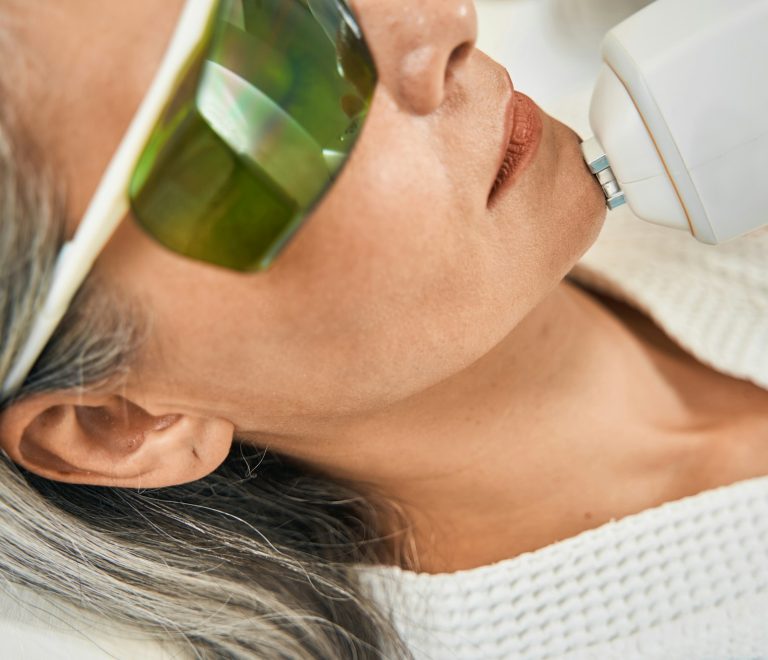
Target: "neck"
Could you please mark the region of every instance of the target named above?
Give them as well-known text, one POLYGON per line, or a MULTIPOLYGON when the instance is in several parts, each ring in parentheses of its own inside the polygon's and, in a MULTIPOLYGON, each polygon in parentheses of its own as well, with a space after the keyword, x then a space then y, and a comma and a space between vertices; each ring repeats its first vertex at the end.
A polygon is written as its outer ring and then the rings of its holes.
POLYGON ((588 520, 610 519, 611 502, 595 495, 607 483, 622 483, 621 497, 627 497, 654 478, 662 489, 671 472, 660 467, 659 457, 680 451, 681 443, 669 443, 669 434, 682 430, 690 420, 689 405, 679 397, 654 351, 593 298, 565 280, 495 348, 464 371, 418 395, 366 418, 335 420, 309 442, 275 441, 271 447, 307 462, 334 477, 356 481, 400 502, 412 522, 420 570, 447 571, 490 563, 573 534, 588 520))

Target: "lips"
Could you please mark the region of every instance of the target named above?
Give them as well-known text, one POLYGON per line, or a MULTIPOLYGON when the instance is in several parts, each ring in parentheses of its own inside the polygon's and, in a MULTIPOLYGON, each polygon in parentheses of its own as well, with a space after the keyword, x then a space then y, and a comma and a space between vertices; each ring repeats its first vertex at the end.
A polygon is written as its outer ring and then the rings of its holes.
POLYGON ((528 96, 515 91, 509 107, 507 126, 503 139, 507 142, 502 160, 488 197, 489 206, 496 200, 503 191, 511 187, 532 160, 540 141, 543 127, 540 112, 536 105, 528 96))

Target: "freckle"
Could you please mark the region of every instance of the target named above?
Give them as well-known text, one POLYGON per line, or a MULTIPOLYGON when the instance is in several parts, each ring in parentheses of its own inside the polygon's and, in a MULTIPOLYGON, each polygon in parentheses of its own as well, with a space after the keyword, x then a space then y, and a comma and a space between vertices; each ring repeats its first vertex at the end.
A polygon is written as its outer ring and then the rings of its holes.
POLYGON ((591 512, 585 512, 584 517, 585 519, 589 520, 593 517, 592 516, 591 512))

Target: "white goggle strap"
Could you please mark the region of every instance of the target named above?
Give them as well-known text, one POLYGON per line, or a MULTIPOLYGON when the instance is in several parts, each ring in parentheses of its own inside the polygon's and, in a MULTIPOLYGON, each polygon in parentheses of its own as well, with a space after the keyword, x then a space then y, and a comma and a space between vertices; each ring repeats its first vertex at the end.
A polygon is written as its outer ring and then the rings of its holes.
POLYGON ((187 0, 165 56, 149 89, 117 150, 111 160, 72 240, 62 247, 53 270, 51 286, 24 345, 17 355, 0 391, 2 398, 8 397, 20 387, 61 321, 75 295, 90 271, 96 259, 128 211, 129 205, 127 191, 130 179, 151 132, 159 119, 178 82, 180 72, 205 34, 219 0, 187 0))

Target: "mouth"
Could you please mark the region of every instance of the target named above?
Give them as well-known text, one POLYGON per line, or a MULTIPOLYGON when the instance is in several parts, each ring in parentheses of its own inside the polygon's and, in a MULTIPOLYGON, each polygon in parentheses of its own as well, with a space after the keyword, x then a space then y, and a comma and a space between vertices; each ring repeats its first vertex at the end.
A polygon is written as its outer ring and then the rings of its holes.
POLYGON ((505 191, 511 188, 533 158, 541 139, 543 126, 540 112, 537 105, 527 96, 519 92, 515 91, 509 105, 507 116, 507 125, 504 136, 505 146, 503 157, 488 197, 488 207, 492 206, 505 191))

